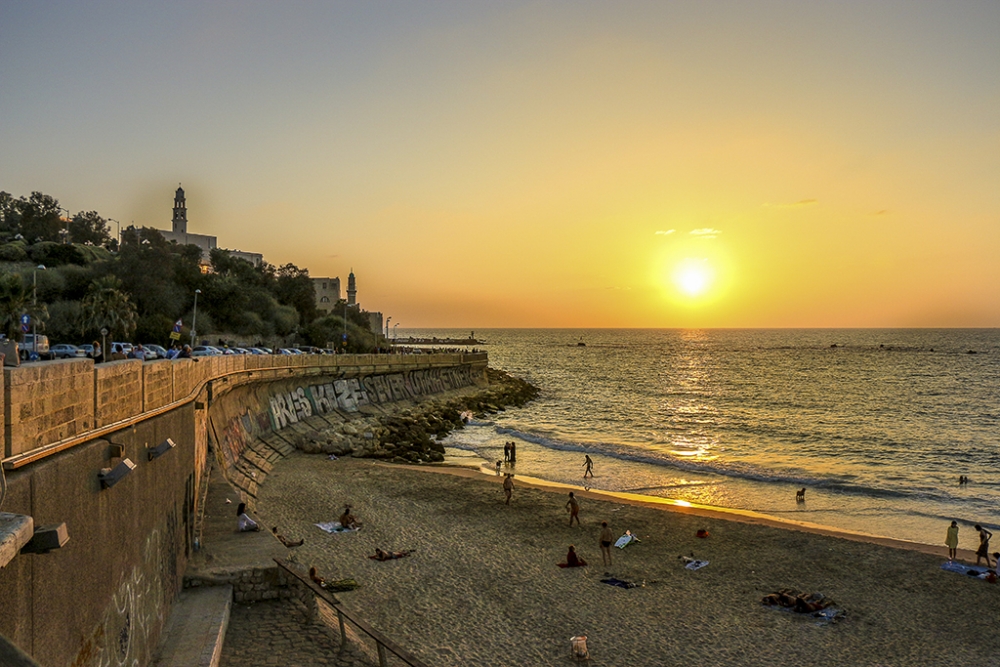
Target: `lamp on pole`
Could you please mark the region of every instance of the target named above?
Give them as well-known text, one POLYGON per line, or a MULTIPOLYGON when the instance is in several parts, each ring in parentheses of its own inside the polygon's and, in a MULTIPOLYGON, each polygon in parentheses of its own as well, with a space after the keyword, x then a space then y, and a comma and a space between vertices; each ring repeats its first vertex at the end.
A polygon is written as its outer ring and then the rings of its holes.
POLYGON ((191 332, 191 344, 192 348, 195 347, 196 335, 196 328, 197 306, 198 295, 201 293, 201 289, 196 289, 194 293, 194 303, 192 323, 191 332))
POLYGON ((32 345, 32 351, 38 357, 37 324, 37 272, 40 270, 44 271, 47 268, 43 265, 39 264, 33 271, 33 294, 32 305, 33 309, 32 320, 32 334, 33 338, 32 345))
POLYGON ((121 238, 120 221, 114 219, 108 218, 108 221, 116 223, 116 238, 117 244, 120 250, 121 238))
POLYGON ((393 340, 396 340, 397 338, 396 326, 397 327, 398 327, 400 323, 397 322, 394 326, 393 324, 393 340))
MULTIPOLYGON (((101 359, 104 360, 108 359, 107 354, 107 344, 106 339, 109 332, 107 328, 102 328, 100 331, 102 338, 101 359)), ((95 356, 95 363, 96 361, 96 354, 95 356)))

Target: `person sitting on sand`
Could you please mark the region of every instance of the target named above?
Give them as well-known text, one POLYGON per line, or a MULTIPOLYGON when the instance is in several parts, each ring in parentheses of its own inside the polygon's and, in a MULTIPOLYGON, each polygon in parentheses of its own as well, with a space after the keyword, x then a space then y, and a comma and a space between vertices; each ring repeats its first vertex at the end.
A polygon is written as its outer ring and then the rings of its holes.
POLYGON ((304 543, 304 539, 300 539, 300 540, 296 542, 290 540, 282 535, 278 534, 278 530, 276 526, 272 528, 272 532, 277 539, 287 548, 292 548, 300 546, 304 543))
POLYGON ((569 492, 569 499, 566 504, 566 510, 571 513, 569 524, 571 527, 575 518, 577 525, 580 525, 579 514, 580 507, 578 501, 577 501, 573 492, 569 492))
POLYGON ((989 541, 992 536, 991 532, 977 524, 973 527, 979 532, 980 543, 976 553, 977 558, 976 565, 979 565, 982 558, 986 558, 986 565, 988 569, 991 565, 989 550, 989 541))
POLYGON ((602 558, 604 565, 610 566, 612 564, 611 553, 611 547, 613 543, 613 534, 606 521, 602 522, 602 529, 599 540, 602 554, 602 558))
POLYGON ((565 562, 557 564, 562 568, 587 566, 587 562, 576 554, 574 545, 569 545, 568 551, 565 562))
POLYGON ((796 492, 796 502, 804 502, 805 500, 805 495, 806 489, 804 486, 803 488, 796 492))
POLYGON ((344 529, 356 530, 361 528, 361 524, 351 512, 351 506, 346 504, 344 511, 338 520, 344 529))
POLYGON ((325 580, 317 574, 317 570, 315 566, 311 566, 309 572, 309 576, 312 581, 322 587, 325 585, 325 580))
POLYGON ((251 532, 260 531, 260 526, 246 514, 246 503, 240 503, 237 508, 238 526, 238 532, 251 532))
POLYGON ((949 553, 949 560, 951 561, 955 560, 957 553, 959 527, 956 521, 952 520, 950 527, 947 529, 946 540, 945 542, 948 547, 949 553))
POLYGON ((408 550, 393 552, 381 550, 380 548, 376 548, 374 556, 370 556, 368 558, 380 561, 384 561, 402 558, 408 556, 416 550, 408 550))

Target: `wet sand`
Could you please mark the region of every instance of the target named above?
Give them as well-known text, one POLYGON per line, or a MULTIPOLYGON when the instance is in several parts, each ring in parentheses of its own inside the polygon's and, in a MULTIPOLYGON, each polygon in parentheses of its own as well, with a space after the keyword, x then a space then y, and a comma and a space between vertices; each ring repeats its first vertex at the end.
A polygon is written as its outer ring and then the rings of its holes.
POLYGON ((257 508, 267 527, 278 525, 285 536, 306 538, 305 546, 291 551, 302 565, 314 564, 327 578, 355 577, 363 587, 338 596, 345 606, 431 665, 570 665, 570 636, 587 634, 593 665, 953 665, 1000 665, 1000 636, 995 625, 1000 607, 1000 586, 939 570, 943 558, 906 543, 885 544, 774 525, 752 518, 603 498, 581 492, 581 527, 568 527, 567 491, 516 484, 512 505, 504 506, 500 478, 455 469, 413 469, 353 459, 335 460, 296 453, 276 466, 261 491, 257 508), (836 625, 819 625, 815 619, 761 606, 760 597, 785 587, 824 593, 848 616, 836 625), (613 552, 614 566, 602 566, 598 540, 601 520, 608 520, 616 537, 629 528, 643 543, 613 552), (336 519, 347 502, 366 527, 357 534, 327 535, 311 524, 336 519), (418 550, 408 558, 383 563, 367 559, 377 548, 418 550), (575 569, 557 568, 571 543, 591 565, 575 569), (628 591, 599 582, 605 572, 646 585, 628 591), (711 563, 700 571, 686 571, 676 557, 692 554, 711 563), (711 538, 695 538, 698 528, 708 528, 711 538))

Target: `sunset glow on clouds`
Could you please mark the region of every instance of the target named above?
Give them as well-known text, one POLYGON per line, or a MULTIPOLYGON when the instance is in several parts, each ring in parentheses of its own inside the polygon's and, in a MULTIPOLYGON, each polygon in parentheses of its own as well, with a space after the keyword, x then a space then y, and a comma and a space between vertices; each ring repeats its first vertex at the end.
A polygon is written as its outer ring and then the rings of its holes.
POLYGON ((217 235, 222 246, 262 252, 270 263, 295 262, 317 276, 341 276, 355 269, 362 306, 384 312, 405 327, 1000 326, 1000 115, 1000 71, 993 28, 1000 23, 1000 4, 835 3, 592 3, 318 4, 181 2, 159 5, 12 2, 0 11, 0 65, 7 93, 0 97, 0 189, 22 196, 41 189, 69 208, 162 228, 169 224, 173 189, 184 183, 192 231, 217 235))

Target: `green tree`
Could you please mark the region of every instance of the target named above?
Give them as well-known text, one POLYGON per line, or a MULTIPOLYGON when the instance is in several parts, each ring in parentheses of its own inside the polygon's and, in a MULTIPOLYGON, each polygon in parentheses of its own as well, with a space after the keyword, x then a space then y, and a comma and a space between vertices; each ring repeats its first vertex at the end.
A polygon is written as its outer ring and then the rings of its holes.
POLYGON ((76 214, 68 224, 69 240, 73 243, 88 244, 100 246, 106 245, 111 239, 107 221, 95 211, 85 212, 81 211, 76 214))
POLYGON ((83 335, 95 335, 103 328, 107 328, 112 338, 119 336, 126 341, 136 329, 138 317, 136 309, 128 295, 124 292, 121 280, 113 276, 106 276, 95 281, 81 305, 81 315, 80 330, 83 335))
POLYGON ((10 273, 0 276, 0 328, 6 337, 13 340, 18 338, 20 331, 20 318, 27 310, 31 300, 31 292, 26 286, 20 275, 10 273))
POLYGON ((15 222, 11 230, 20 234, 29 244, 38 241, 60 241, 60 234, 64 224, 60 214, 60 208, 58 200, 50 196, 36 191, 27 199, 20 197, 14 205, 16 211, 15 222))

